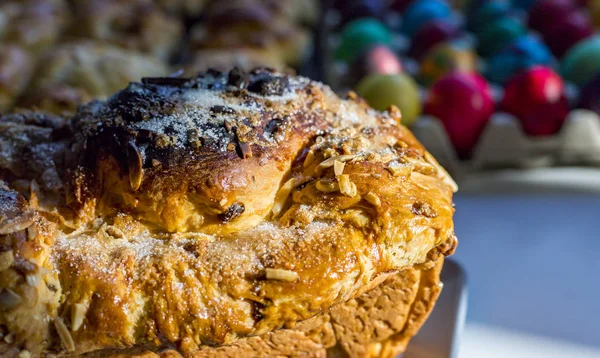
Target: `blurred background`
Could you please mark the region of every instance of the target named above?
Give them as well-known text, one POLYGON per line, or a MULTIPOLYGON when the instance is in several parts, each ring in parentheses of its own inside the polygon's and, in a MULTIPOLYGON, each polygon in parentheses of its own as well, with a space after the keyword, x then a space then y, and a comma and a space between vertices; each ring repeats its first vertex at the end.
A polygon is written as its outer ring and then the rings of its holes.
POLYGON ((600 199, 600 0, 323 0, 0 0, 0 113, 41 110, 61 115, 71 113, 82 103, 106 96, 145 76, 190 76, 210 68, 226 70, 234 66, 249 69, 259 65, 300 74, 325 82, 340 92, 355 90, 375 108, 385 111, 393 105, 402 111, 402 119, 461 186, 456 198, 456 231, 461 243, 454 258, 466 273, 469 295, 466 325, 460 338, 459 357, 600 357, 600 273, 598 221, 600 199))

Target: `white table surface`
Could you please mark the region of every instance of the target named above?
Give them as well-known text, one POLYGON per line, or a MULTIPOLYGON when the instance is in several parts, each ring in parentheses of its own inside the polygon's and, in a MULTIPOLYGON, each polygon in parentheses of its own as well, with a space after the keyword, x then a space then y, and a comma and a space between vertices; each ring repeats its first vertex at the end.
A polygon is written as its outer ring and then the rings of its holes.
POLYGON ((461 351, 468 357, 599 357, 600 343, 600 194, 479 194, 475 195, 457 195, 455 221, 459 245, 454 259, 460 263, 466 272, 469 296, 466 333, 461 351), (526 333, 539 338, 527 344, 527 338, 519 339, 519 335, 509 334, 493 338, 494 330, 476 330, 477 324, 526 333), (567 354, 570 348, 588 346, 591 350, 576 351, 581 355, 567 354), (493 348, 485 355, 475 355, 487 347, 493 348), (548 343, 561 342, 562 350, 548 343), (567 352, 562 355, 545 355, 553 352, 567 352), (544 351, 543 345, 553 348, 544 351))
POLYGON ((600 358, 600 348, 595 348, 540 336, 523 333, 480 324, 468 323, 465 328, 462 341, 459 347, 459 354, 458 358, 600 358))

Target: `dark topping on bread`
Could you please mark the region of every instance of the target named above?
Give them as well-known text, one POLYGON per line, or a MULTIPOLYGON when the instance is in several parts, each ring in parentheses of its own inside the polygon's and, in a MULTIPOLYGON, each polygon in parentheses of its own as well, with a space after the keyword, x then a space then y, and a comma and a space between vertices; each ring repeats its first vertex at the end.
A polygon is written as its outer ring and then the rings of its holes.
POLYGON ((220 219, 222 223, 226 223, 235 219, 241 215, 245 210, 245 206, 241 203, 238 202, 233 204, 228 208, 227 208, 225 212, 219 215, 219 219, 220 219))
POLYGON ((427 203, 419 202, 415 202, 412 206, 412 212, 416 215, 424 216, 429 218, 433 218, 437 217, 437 214, 433 208, 427 203))
POLYGON ((182 87, 187 84, 190 80, 189 78, 171 77, 153 77, 149 78, 148 77, 140 79, 143 84, 150 84, 164 86, 182 87))
POLYGON ((248 85, 248 90, 251 92, 257 93, 264 96, 281 96, 288 89, 289 85, 289 81, 287 77, 283 76, 276 76, 266 72, 260 74, 253 82, 248 85))
POLYGON ((227 114, 231 115, 235 114, 235 110, 234 110, 230 107, 220 105, 216 105, 210 108, 211 113, 216 114, 227 114))
POLYGON ((228 75, 228 85, 236 87, 241 89, 245 88, 248 84, 249 80, 248 78, 248 74, 244 71, 236 67, 230 71, 228 75))

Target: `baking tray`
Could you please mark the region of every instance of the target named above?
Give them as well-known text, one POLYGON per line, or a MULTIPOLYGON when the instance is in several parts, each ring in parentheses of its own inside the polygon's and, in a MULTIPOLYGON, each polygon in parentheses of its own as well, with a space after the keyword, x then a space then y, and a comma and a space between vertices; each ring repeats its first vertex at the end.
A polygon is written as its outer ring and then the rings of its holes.
POLYGON ((461 266, 453 260, 447 259, 444 264, 441 276, 444 287, 430 316, 416 336, 412 338, 405 353, 397 358, 457 358, 459 341, 464 325, 467 308, 467 289, 465 273, 461 266))

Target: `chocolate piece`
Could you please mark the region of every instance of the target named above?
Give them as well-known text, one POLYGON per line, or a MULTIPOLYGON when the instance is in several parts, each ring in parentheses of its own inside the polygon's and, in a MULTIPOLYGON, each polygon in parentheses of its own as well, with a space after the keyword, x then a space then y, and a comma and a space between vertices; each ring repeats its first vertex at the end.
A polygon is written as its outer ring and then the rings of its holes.
POLYGON ((245 206, 241 203, 234 203, 223 213, 219 215, 219 219, 220 219, 222 223, 226 223, 235 219, 241 215, 245 210, 245 206))
POLYGON ((266 96, 274 95, 281 96, 289 85, 289 81, 287 77, 283 76, 274 76, 266 73, 257 79, 248 86, 248 90, 251 92, 257 93, 261 95, 266 96))

